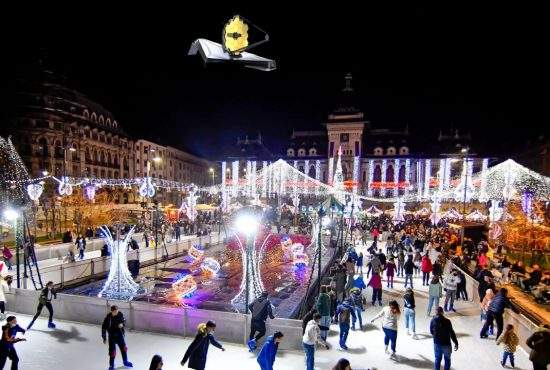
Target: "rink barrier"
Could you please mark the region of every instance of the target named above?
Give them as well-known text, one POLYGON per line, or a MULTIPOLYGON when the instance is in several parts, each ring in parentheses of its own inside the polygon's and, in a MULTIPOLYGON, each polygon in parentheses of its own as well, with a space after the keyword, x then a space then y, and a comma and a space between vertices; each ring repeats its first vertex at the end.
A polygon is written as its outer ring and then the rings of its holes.
MULTIPOLYGON (((503 316, 504 320, 504 327, 508 324, 513 324, 519 339, 519 345, 527 354, 531 351, 526 344, 526 340, 538 329, 538 325, 521 313, 518 313, 506 308, 503 316)), ((469 300, 479 306, 480 300, 478 289, 479 283, 465 271, 453 264, 454 268, 462 271, 467 280, 466 287, 469 300)), ((480 321, 479 329, 481 330, 482 322, 480 321)))
MULTIPOLYGON (((55 265, 44 267, 40 267, 40 272, 43 283, 51 280, 58 287, 63 288, 68 284, 77 284, 95 278, 100 278, 109 272, 111 257, 101 257, 90 258, 69 263, 60 263, 55 265)), ((206 247, 220 242, 224 240, 224 234, 218 235, 211 235, 191 238, 177 242, 167 243, 166 248, 168 252, 169 258, 180 256, 194 244, 200 244, 206 247)), ((140 247, 139 252, 140 265, 146 265, 161 260, 165 251, 162 245, 157 248, 150 247, 146 248, 144 242, 139 242, 140 247)), ((21 277, 23 287, 34 287, 30 277, 26 278, 21 277)), ((137 258, 138 251, 132 250, 127 253, 128 260, 137 258)))
MULTIPOLYGON (((227 342, 242 344, 246 344, 250 328, 250 316, 238 313, 158 305, 145 302, 119 301, 109 300, 97 297, 79 296, 59 293, 56 300, 52 302, 54 309, 54 319, 77 322, 96 325, 100 325, 107 314, 111 305, 116 304, 126 317, 128 329, 139 331, 188 337, 192 337, 196 335, 198 324, 210 320, 217 322, 216 333, 217 339, 227 342)), ((302 322, 297 320, 277 318, 273 320, 267 320, 267 329, 266 336, 278 330, 284 332, 284 339, 281 343, 280 349, 302 350, 302 322)), ((8 311, 31 315, 35 313, 40 291, 17 289, 12 289, 10 293, 6 294, 8 311)), ((43 310, 42 317, 47 317, 47 310, 43 310)), ((98 326, 98 336, 101 330, 98 326)))

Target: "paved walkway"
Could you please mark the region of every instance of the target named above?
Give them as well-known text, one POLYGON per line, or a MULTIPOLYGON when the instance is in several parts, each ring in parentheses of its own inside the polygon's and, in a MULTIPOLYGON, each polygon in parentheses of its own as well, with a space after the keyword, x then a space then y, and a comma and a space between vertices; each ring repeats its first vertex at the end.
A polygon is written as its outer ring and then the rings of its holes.
MULTIPOLYGON (((367 325, 364 331, 350 332, 348 343, 350 350, 345 352, 337 348, 338 338, 337 326, 332 327, 329 339, 332 348, 328 350, 319 349, 316 353, 316 366, 318 370, 328 370, 342 356, 350 360, 354 369, 433 369, 433 348, 428 326, 430 320, 425 316, 426 304, 426 288, 421 287, 421 280, 417 278, 414 282, 416 286, 417 314, 416 322, 418 339, 414 340, 406 335, 402 320, 400 324, 397 345, 397 360, 390 360, 384 353, 383 337, 378 320, 374 325, 367 325)), ((65 369, 94 370, 107 368, 107 348, 101 341, 99 326, 68 322, 57 322, 58 328, 54 330, 47 329, 46 320, 42 318, 37 321, 34 328, 25 335, 28 341, 16 344, 21 362, 20 370, 38 370, 65 369)), ((480 326, 478 309, 472 303, 459 301, 456 306, 458 312, 449 315, 459 339, 460 346, 459 351, 453 353, 453 369, 498 369, 502 348, 496 345, 493 339, 480 340, 478 334, 480 326)), ((181 369, 179 362, 191 339, 137 332, 129 332, 127 336, 130 358, 138 370, 147 369, 149 360, 155 352, 162 354, 165 361, 165 370, 181 369)), ((225 344, 227 351, 222 352, 213 347, 210 348, 207 369, 223 369, 230 365, 239 370, 259 369, 254 357, 241 345, 225 344)), ((275 370, 305 369, 303 353, 298 351, 280 351, 275 366, 275 370)), ((394 290, 384 291, 383 298, 384 303, 391 299, 396 299, 401 302, 403 292, 402 279, 396 279, 394 290)), ((531 369, 530 363, 522 349, 516 351, 516 369, 531 369)), ((379 311, 379 307, 373 307, 369 304, 363 316, 366 321, 379 311)), ((26 325, 30 319, 27 315, 17 315, 21 324, 26 325)), ((118 356, 117 365, 121 361, 118 356)))

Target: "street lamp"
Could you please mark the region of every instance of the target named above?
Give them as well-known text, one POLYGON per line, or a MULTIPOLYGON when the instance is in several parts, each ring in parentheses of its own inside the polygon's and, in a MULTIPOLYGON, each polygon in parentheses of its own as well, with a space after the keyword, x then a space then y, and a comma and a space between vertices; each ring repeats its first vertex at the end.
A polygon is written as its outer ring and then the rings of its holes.
POLYGON ((11 208, 7 208, 3 211, 3 215, 6 220, 13 223, 14 237, 14 242, 16 249, 16 262, 17 284, 17 288, 20 288, 20 246, 17 239, 17 222, 19 215, 17 211, 11 208))
POLYGON ((245 285, 244 289, 245 299, 244 313, 247 314, 251 292, 250 279, 260 272, 252 271, 255 267, 254 254, 255 254, 254 247, 254 236, 259 225, 258 220, 251 214, 242 214, 235 220, 235 228, 246 236, 246 249, 244 254, 245 274, 245 285))

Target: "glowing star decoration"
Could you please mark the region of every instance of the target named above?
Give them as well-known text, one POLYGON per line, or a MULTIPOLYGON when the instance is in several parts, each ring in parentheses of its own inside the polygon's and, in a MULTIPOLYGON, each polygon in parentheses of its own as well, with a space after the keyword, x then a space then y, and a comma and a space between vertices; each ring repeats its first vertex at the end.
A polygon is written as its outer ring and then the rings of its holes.
POLYGON ((502 209, 504 208, 499 205, 499 201, 495 200, 491 200, 491 206, 489 209, 489 221, 492 223, 498 222, 502 218, 504 210, 502 209))
POLYGON ((73 193, 73 189, 72 185, 67 181, 69 181, 67 177, 62 177, 61 180, 57 180, 59 181, 58 190, 59 195, 64 196, 69 196, 73 193))
POLYGON ((122 300, 131 300, 138 293, 139 285, 135 283, 128 269, 127 254, 127 247, 131 238, 134 233, 135 227, 132 227, 122 240, 118 240, 114 241, 111 233, 106 226, 102 226, 101 229, 111 253, 111 261, 108 278, 98 296, 104 298, 122 300))
POLYGON ((405 203, 401 197, 394 203, 394 212, 393 219, 392 219, 395 225, 396 224, 404 221, 405 205, 405 203))
POLYGON ((212 258, 208 257, 206 258, 205 258, 201 264, 201 271, 206 275, 210 276, 214 276, 218 273, 220 269, 220 265, 218 261, 212 258))
POLYGON ((430 219, 433 225, 437 225, 441 219, 441 211, 440 213, 441 205, 441 201, 439 197, 435 196, 434 196, 430 205, 431 210, 432 214, 430 215, 430 219))
POLYGON ((182 299, 190 298, 196 292, 197 288, 197 284, 192 275, 186 274, 177 279, 176 281, 172 283, 172 290, 182 299))
POLYGON ((38 201, 42 193, 44 188, 42 184, 37 183, 34 183, 27 185, 27 193, 30 199, 34 201, 38 201))
POLYGON ((92 201, 94 200, 96 192, 96 186, 94 185, 89 185, 85 187, 85 193, 87 198, 92 201))
POLYGON ((144 197, 151 198, 154 196, 156 191, 153 184, 152 183, 152 178, 148 177, 144 179, 143 180, 140 186, 139 191, 140 196, 144 197))

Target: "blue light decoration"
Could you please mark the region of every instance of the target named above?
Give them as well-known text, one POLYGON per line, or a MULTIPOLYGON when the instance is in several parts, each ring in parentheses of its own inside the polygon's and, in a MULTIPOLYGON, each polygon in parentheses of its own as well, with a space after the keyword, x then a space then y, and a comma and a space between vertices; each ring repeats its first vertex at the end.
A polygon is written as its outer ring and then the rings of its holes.
POLYGON ((527 215, 525 216, 530 217, 532 213, 533 207, 533 193, 529 191, 525 191, 522 195, 522 201, 521 203, 523 212, 527 215))
POLYGON ((152 182, 152 178, 148 177, 144 179, 143 180, 141 186, 140 184, 139 192, 140 196, 145 197, 152 198, 155 194, 156 191, 152 182))
POLYGON ((172 284, 172 290, 182 299, 191 298, 197 289, 197 283, 191 275, 187 274, 178 274, 172 284))
POLYGON ((134 296, 138 293, 139 285, 135 283, 128 269, 127 256, 126 256, 128 244, 135 230, 135 226, 131 228, 129 232, 125 236, 123 240, 118 240, 114 241, 111 233, 106 226, 101 226, 101 230, 111 251, 111 263, 108 278, 98 296, 104 298, 122 300, 132 300, 134 296))

